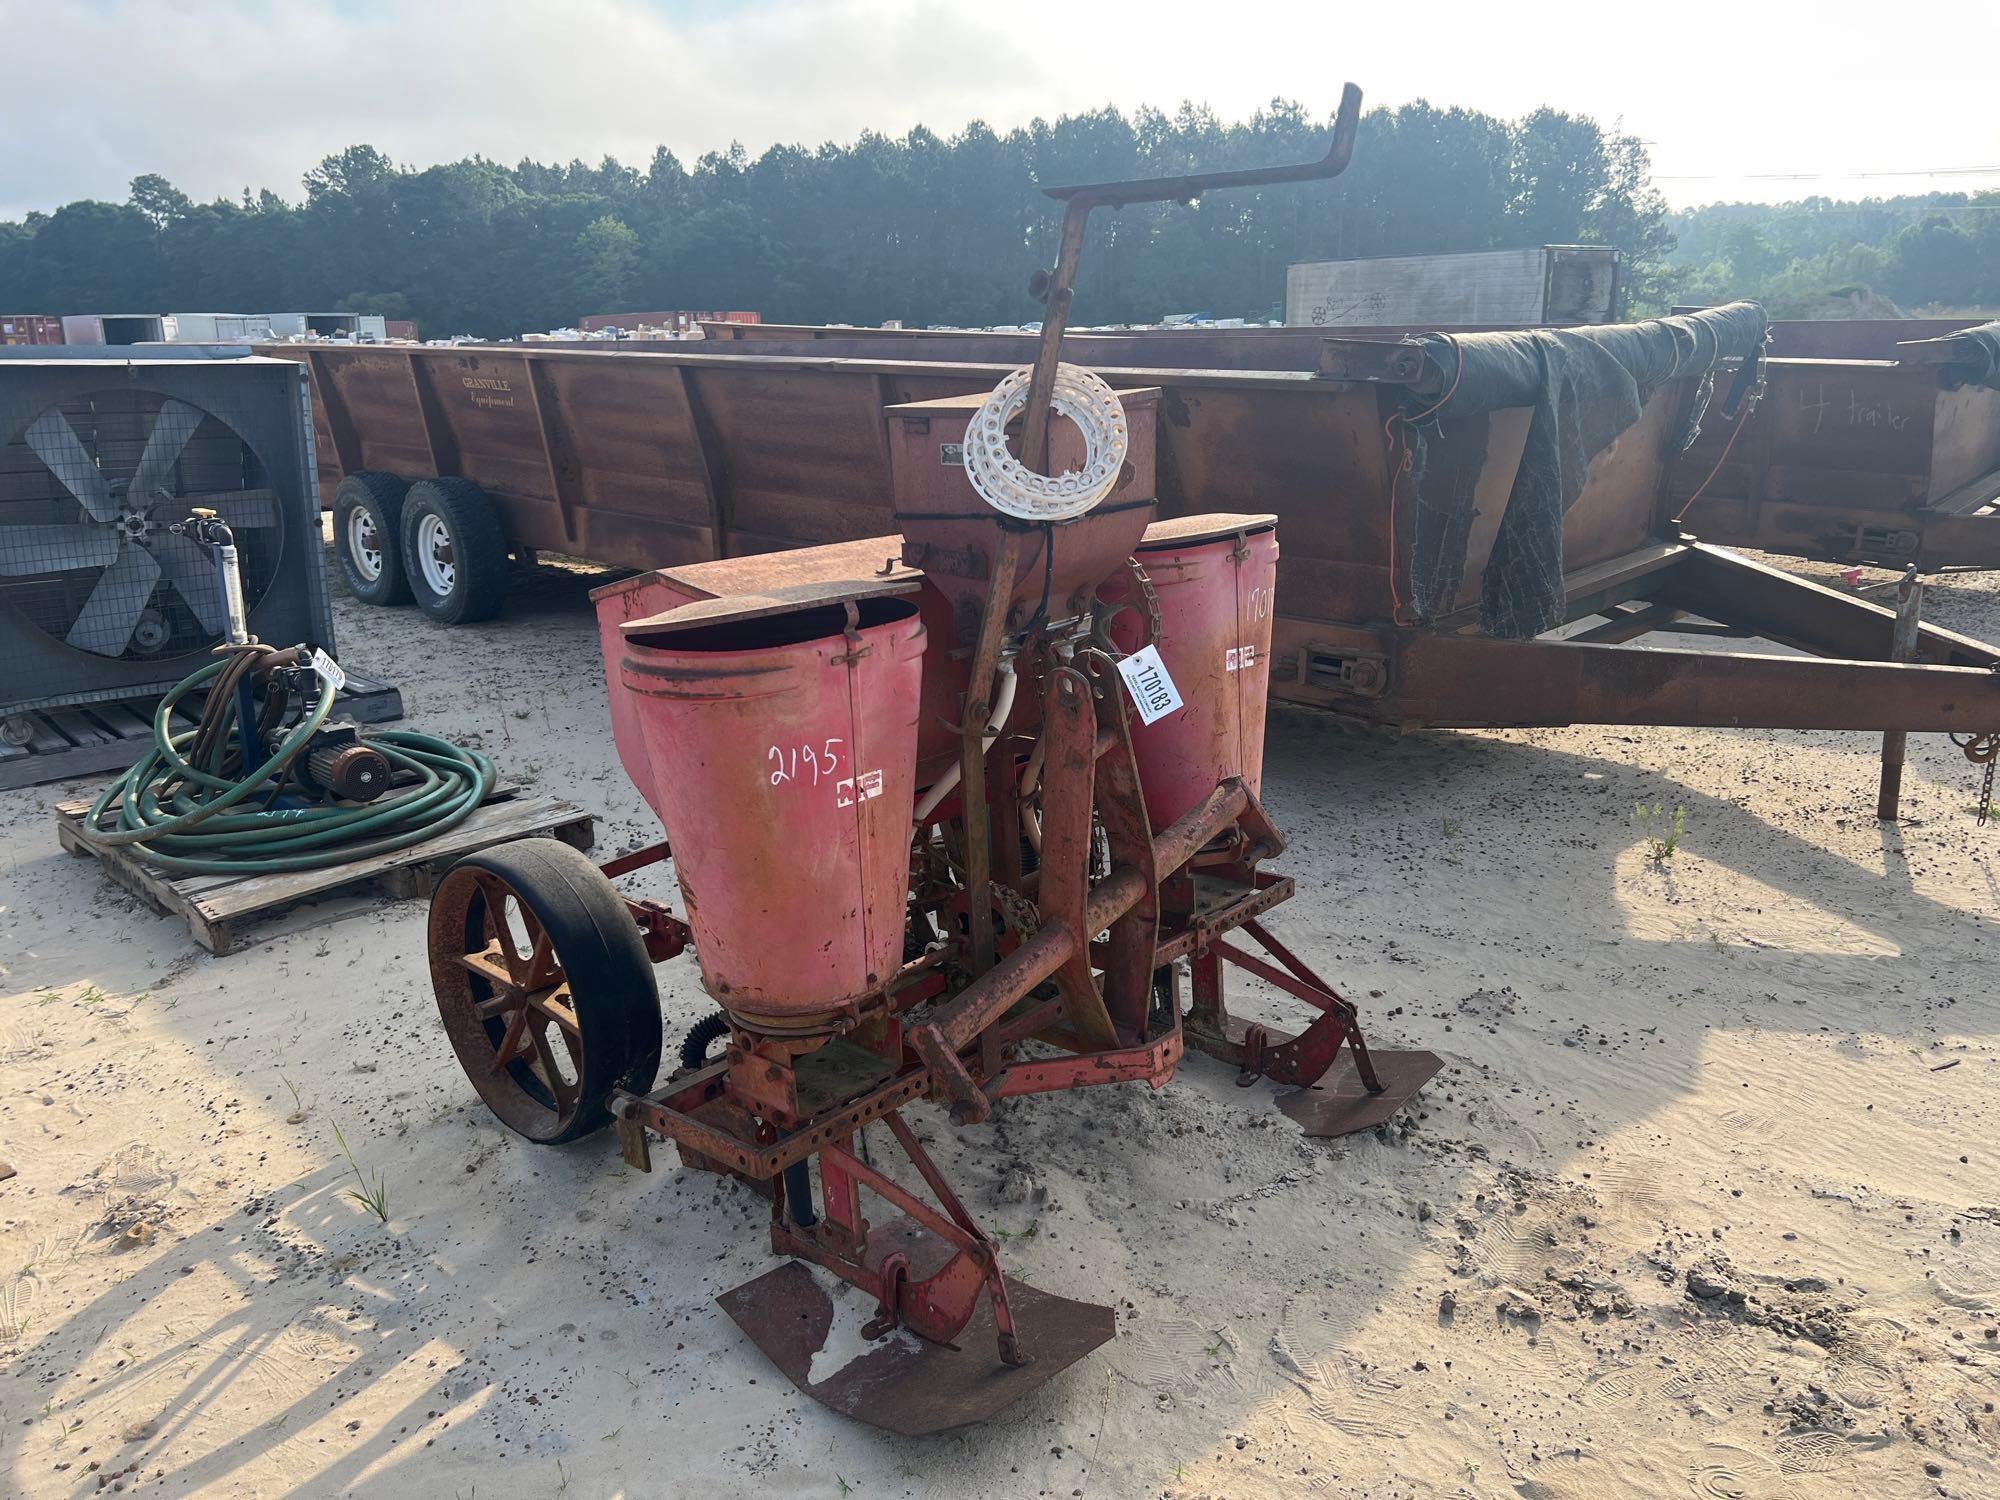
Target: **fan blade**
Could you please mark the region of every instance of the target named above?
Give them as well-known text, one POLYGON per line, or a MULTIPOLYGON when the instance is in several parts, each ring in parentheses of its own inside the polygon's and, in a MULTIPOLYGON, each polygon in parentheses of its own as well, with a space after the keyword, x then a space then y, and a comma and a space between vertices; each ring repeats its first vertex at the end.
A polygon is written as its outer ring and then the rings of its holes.
POLYGON ((106 568, 65 639, 70 645, 105 656, 119 656, 125 651, 140 617, 148 605, 160 574, 159 565, 143 547, 127 542, 112 565, 106 568))
POLYGON ((269 528, 279 523, 276 492, 269 489, 248 489, 182 497, 183 503, 190 508, 204 507, 216 510, 220 518, 235 531, 269 528))
POLYGON ((121 540, 115 528, 85 524, 15 525, 0 527, 0 576, 24 577, 91 567, 107 567, 116 560, 121 540))
POLYGON ((184 536, 168 532, 154 534, 148 541, 159 567, 207 630, 218 635, 228 619, 220 597, 216 567, 208 551, 184 536))
POLYGON ((174 464, 205 415, 195 407, 176 399, 169 399, 163 403, 127 490, 128 501, 135 507, 146 510, 160 497, 156 492, 163 490, 174 464))
POLYGON ((104 477, 66 417, 59 410, 51 409, 43 414, 26 430, 25 437, 28 445, 93 518, 107 522, 115 519, 117 512, 104 477))

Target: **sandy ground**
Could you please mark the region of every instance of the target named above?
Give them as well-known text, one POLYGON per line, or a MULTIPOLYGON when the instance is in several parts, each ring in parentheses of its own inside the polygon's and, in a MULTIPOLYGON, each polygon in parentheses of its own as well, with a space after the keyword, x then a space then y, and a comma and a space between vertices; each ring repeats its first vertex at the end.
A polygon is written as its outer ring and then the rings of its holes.
MULTIPOLYGON (((515 1497, 853 1495, 1504 1497, 2000 1496, 2000 1104, 1995 829, 1973 826, 1974 772, 1939 738, 1914 745, 1905 825, 1885 832, 1871 817, 1874 745, 1864 736, 1577 729, 1358 742, 1303 714, 1274 722, 1265 785, 1303 892, 1272 925, 1364 1003, 1377 1043, 1436 1048, 1449 1066, 1393 1129, 1339 1142, 1304 1141, 1261 1086, 1195 1058, 1164 1093, 1109 1088, 1014 1103, 993 1126, 954 1131, 928 1107, 911 1113, 1020 1278, 1119 1309, 1117 1341, 980 1430, 922 1441, 890 1440, 803 1399, 751 1348, 711 1299, 770 1265, 755 1199, 659 1156, 651 1177, 623 1168, 607 1136, 555 1151, 512 1138, 475 1100, 440 1033, 424 970, 421 903, 319 909, 250 950, 217 960, 55 846, 49 810, 75 786, 0 793, 0 1156, 20 1172, 0 1192, 0 1492, 515 1497), (1679 851, 1655 863, 1632 816, 1636 802, 1686 809, 1679 851), (390 1195, 386 1226, 354 1202, 335 1127, 390 1195)), ((501 622, 461 631, 342 603, 342 655, 402 685, 412 724, 481 743, 511 774, 598 812, 604 855, 657 836, 614 758, 582 580, 547 570, 501 622)), ((2000 638, 1994 583, 1936 588, 1933 616, 2000 638)), ((707 1009, 689 965, 659 973, 672 1033, 707 1009)))

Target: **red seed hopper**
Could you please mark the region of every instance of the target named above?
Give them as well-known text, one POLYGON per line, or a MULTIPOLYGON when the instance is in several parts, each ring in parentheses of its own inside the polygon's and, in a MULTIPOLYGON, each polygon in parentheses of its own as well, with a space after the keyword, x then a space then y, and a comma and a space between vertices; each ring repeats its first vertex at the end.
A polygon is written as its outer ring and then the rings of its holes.
MULTIPOLYGON (((665 825, 668 841, 598 868, 568 849, 535 840, 470 857, 435 894, 429 941, 446 1028, 476 1088, 504 1121, 536 1141, 568 1141, 615 1121, 626 1159, 647 1167, 652 1137, 674 1142, 685 1165, 731 1176, 769 1199, 771 1246, 786 1262, 719 1299, 728 1313, 797 1386, 835 1409, 901 1434, 929 1433, 985 1418, 1113 1337, 1113 1313, 1017 1282, 902 1115, 927 1103, 969 1128, 1009 1098, 1099 1085, 1166 1085, 1190 1044, 1286 1089, 1278 1102, 1314 1136, 1381 1123, 1439 1068, 1430 1052, 1369 1052, 1350 1004, 1260 924, 1294 887, 1275 867, 1285 842, 1258 799, 1279 536, 1269 515, 1208 515, 1153 522, 1154 391, 1115 391, 1055 360, 1083 213, 1073 199, 1062 259, 1044 291, 1051 313, 1047 359, 990 395, 893 406, 884 413, 901 535, 663 570, 598 591, 615 735, 623 764, 665 825), (669 1078, 658 1081, 662 1019, 649 965, 693 949, 716 1012, 691 1029, 669 1078), (1232 1019, 1223 1001, 1223 966, 1233 964, 1306 1002, 1309 1021, 1296 1035, 1232 1019), (681 907, 621 896, 608 880, 671 855, 681 907), (910 1170, 877 1166, 892 1139, 910 1170)), ((1087 189, 1103 202, 1139 201, 1133 184, 1087 189)), ((1345 105, 1334 153, 1342 164, 1358 95, 1345 105)), ((1177 198, 1225 183, 1183 178, 1164 187, 1177 198)))

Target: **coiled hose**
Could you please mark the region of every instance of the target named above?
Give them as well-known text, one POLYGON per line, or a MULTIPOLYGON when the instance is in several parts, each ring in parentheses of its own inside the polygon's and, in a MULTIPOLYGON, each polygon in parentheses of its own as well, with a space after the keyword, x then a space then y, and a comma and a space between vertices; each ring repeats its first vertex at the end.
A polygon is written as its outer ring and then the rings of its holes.
MULTIPOLYGON (((405 848, 454 827, 487 797, 496 775, 488 757, 431 735, 405 729, 370 734, 366 743, 387 757, 399 780, 412 774, 417 779, 367 804, 339 804, 294 774, 294 765, 329 716, 337 693, 334 684, 321 677, 316 701, 267 759, 248 772, 236 687, 244 675, 292 653, 253 642, 220 647, 221 659, 199 669, 170 690, 155 709, 153 748, 99 796, 84 819, 84 837, 99 847, 138 846, 147 861, 175 874, 269 873, 320 869, 405 848), (202 718, 193 730, 170 730, 173 709, 190 691, 209 687, 202 718)), ((249 726, 248 744, 262 746, 284 714, 283 697, 267 693, 260 724, 249 726)))

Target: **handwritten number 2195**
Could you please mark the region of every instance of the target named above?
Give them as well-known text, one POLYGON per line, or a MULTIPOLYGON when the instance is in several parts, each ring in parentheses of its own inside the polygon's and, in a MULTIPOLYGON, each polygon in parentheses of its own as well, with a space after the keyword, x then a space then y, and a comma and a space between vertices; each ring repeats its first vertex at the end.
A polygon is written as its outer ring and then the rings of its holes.
POLYGON ((839 776, 843 738, 828 738, 819 748, 810 743, 787 747, 772 745, 767 752, 770 784, 775 787, 806 777, 813 786, 839 776))

